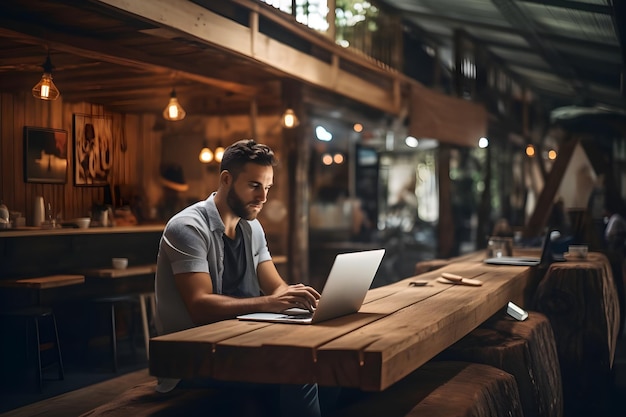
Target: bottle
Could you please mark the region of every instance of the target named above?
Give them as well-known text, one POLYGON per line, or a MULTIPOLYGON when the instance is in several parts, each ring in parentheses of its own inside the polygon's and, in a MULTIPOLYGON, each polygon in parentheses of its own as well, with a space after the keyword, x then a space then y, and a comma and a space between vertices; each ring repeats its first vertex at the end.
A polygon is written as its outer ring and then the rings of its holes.
POLYGON ((33 226, 40 227, 45 219, 45 215, 44 200, 42 196, 37 196, 34 203, 33 220, 33 226))

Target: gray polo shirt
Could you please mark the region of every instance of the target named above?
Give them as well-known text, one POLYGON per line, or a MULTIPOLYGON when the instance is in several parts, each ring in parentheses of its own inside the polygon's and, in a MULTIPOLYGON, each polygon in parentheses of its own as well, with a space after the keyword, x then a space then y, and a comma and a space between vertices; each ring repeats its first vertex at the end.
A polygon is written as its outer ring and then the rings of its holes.
MULTIPOLYGON (((184 209, 170 219, 166 226, 160 241, 155 282, 156 307, 156 327, 159 334, 165 334, 197 326, 192 320, 176 287, 174 278, 175 274, 194 272, 206 272, 210 274, 214 290, 218 294, 222 294, 222 285, 224 250, 223 235, 225 228, 214 201, 215 192, 205 200, 194 204, 184 209)), ((257 264, 271 259, 263 229, 258 220, 240 220, 246 252, 246 275, 239 286, 240 293, 248 297, 260 296, 260 288, 256 274, 257 264)))

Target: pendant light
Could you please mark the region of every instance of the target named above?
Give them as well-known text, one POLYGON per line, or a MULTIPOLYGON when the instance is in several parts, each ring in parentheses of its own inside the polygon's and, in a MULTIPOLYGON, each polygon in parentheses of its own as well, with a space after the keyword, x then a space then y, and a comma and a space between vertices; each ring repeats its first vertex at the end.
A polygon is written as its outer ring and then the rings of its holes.
POLYGON ((291 107, 288 107, 283 114, 281 118, 282 123, 283 127, 288 128, 293 128, 299 125, 299 121, 294 111, 291 107))
POLYGON ((54 68, 51 62, 49 53, 46 60, 42 65, 43 70, 43 74, 39 82, 33 87, 32 92, 33 96, 40 99, 45 100, 55 100, 59 97, 60 93, 55 85, 52 80, 52 69, 54 68))
POLYGON ((214 154, 215 156, 215 161, 219 163, 221 163, 222 158, 225 151, 224 147, 220 144, 218 142, 218 145, 216 149, 214 154))
POLYGON ((207 141, 203 141, 203 146, 200 152, 199 156, 199 160, 203 163, 210 163, 214 158, 214 154, 209 147, 207 141))
POLYGON ((178 101, 176 94, 175 89, 173 88, 170 95, 170 99, 168 104, 163 112, 163 117, 167 120, 174 121, 178 121, 184 119, 187 114, 178 101))

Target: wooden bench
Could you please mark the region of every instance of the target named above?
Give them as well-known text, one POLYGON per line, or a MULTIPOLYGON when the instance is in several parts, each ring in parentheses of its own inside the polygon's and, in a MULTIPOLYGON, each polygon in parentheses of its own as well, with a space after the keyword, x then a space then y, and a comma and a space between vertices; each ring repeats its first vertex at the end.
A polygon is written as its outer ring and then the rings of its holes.
POLYGON ((515 378, 506 372, 491 366, 464 362, 439 362, 433 361, 426 364, 384 391, 375 393, 363 393, 352 400, 349 404, 341 406, 331 416, 336 417, 349 417, 382 416, 388 417, 411 416, 445 417, 454 416, 477 417, 521 417, 523 414, 515 378))
POLYGON ((182 389, 178 388, 168 393, 155 392, 156 380, 137 385, 110 401, 81 415, 80 417, 177 417, 183 416, 187 417, 202 416, 229 417, 235 416, 250 417, 270 417, 276 414, 270 412, 267 402, 269 399, 235 390, 231 391, 212 389, 182 389))
POLYGON ((493 366, 512 374, 516 380, 525 417, 563 417, 563 398, 561 378, 555 340, 549 321, 542 313, 530 312, 526 321, 517 321, 503 314, 498 314, 437 356, 437 360, 453 360, 475 362, 493 366))

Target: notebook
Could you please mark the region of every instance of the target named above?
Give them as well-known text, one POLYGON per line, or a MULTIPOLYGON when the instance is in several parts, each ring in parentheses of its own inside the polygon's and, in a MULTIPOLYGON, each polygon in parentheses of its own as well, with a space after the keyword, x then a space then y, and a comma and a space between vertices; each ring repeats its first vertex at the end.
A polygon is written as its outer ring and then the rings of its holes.
POLYGON ((385 249, 372 250, 338 254, 335 259, 319 299, 317 307, 313 313, 302 309, 289 309, 282 313, 253 313, 236 317, 241 320, 263 321, 296 324, 312 324, 349 314, 356 313, 360 308, 369 289, 382 260, 385 249))
POLYGON ((553 254, 550 247, 551 242, 555 241, 560 237, 560 233, 557 230, 547 233, 543 240, 542 251, 540 257, 521 257, 505 256, 489 258, 486 258, 483 262, 487 264, 500 265, 523 266, 535 266, 561 260, 553 254))

